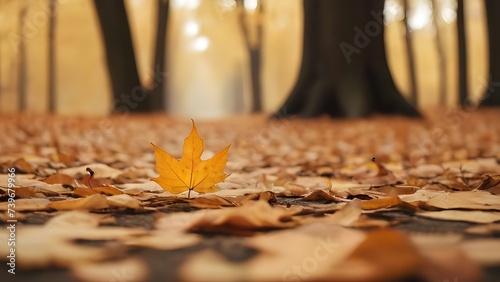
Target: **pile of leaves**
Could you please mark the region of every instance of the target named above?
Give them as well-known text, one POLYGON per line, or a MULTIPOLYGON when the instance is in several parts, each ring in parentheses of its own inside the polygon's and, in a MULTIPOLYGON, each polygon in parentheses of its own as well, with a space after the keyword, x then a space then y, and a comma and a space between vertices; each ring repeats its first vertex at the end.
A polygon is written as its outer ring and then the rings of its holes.
MULTIPOLYGON (((413 279, 425 281, 474 281, 491 278, 500 268, 500 128, 496 122, 498 111, 472 113, 457 111, 431 115, 425 120, 379 117, 368 119, 336 121, 325 118, 310 120, 269 120, 264 116, 240 117, 217 121, 192 123, 162 116, 119 116, 103 118, 77 118, 17 115, 0 117, 0 220, 7 226, 9 168, 15 168, 15 194, 17 277, 22 279, 24 273, 36 273, 42 277, 63 268, 66 278, 84 281, 142 281, 146 280, 225 281, 380 281, 413 279)), ((1 243, 0 256, 5 261, 9 251, 7 243, 1 243)), ((0 242, 6 242, 10 233, 4 227, 0 232, 0 242)))

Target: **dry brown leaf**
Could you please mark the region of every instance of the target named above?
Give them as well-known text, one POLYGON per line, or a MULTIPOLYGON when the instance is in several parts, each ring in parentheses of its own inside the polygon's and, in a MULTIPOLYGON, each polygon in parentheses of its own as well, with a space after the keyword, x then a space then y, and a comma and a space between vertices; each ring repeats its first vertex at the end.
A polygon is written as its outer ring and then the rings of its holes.
POLYGON ((141 201, 138 200, 126 194, 119 194, 121 195, 117 195, 109 196, 106 198, 110 206, 119 207, 123 207, 138 210, 136 209, 141 209, 141 201))
POLYGON ((500 210, 500 196, 494 195, 486 191, 472 191, 450 192, 445 192, 426 190, 420 190, 411 195, 400 195, 401 200, 408 203, 417 202, 425 203, 425 205, 442 209, 465 209, 488 210, 500 210))
POLYGON ((197 234, 176 232, 179 230, 170 231, 166 230, 153 230, 146 235, 138 237, 134 237, 126 240, 124 243, 129 246, 140 247, 162 250, 172 250, 176 249, 183 248, 195 245, 202 241, 202 237, 197 234))
POLYGON ((363 280, 368 281, 393 281, 411 277, 416 274, 425 264, 422 258, 415 247, 406 235, 398 231, 386 229, 379 230, 368 232, 366 238, 356 249, 344 263, 348 266, 350 261, 360 261, 365 263, 371 268, 372 273, 363 280))
POLYGON ((42 181, 48 184, 61 184, 74 186, 78 186, 78 184, 74 178, 74 177, 61 173, 57 173, 50 176, 43 180, 42 181))
POLYGON ((285 228, 296 226, 298 222, 292 220, 290 217, 300 211, 300 208, 295 208, 287 209, 283 207, 273 207, 266 202, 261 200, 257 201, 248 201, 243 205, 239 207, 219 209, 220 210, 208 210, 204 212, 200 218, 192 222, 188 230, 193 231, 216 232, 235 234, 250 234, 257 230, 285 228))
POLYGON ((13 162, 12 166, 16 168, 16 173, 22 174, 20 173, 30 174, 34 173, 34 171, 31 165, 23 158, 19 158, 13 162))
POLYGON ((79 209, 88 210, 93 210, 106 208, 110 206, 107 200, 105 195, 99 194, 95 194, 82 199, 70 200, 65 200, 61 201, 53 202, 47 205, 47 208, 58 210, 81 210, 79 209))
POLYGON ((490 224, 473 226, 467 229, 466 228, 466 232, 472 234, 485 235, 496 234, 500 234, 500 223, 493 223, 495 224, 490 224))
POLYGON ((320 281, 356 281, 356 278, 361 277, 358 281, 370 274, 364 271, 366 267, 352 271, 353 268, 337 267, 363 240, 365 236, 362 232, 334 225, 321 223, 316 223, 298 227, 292 230, 284 230, 267 233, 244 239, 247 245, 260 251, 257 255, 244 263, 238 263, 230 262, 213 251, 208 250, 193 254, 182 266, 180 270, 181 279, 189 281, 320 281))
POLYGON ((386 195, 390 196, 403 195, 412 194, 419 190, 420 188, 416 186, 412 186, 394 185, 385 185, 381 187, 374 187, 372 190, 385 193, 386 195))
POLYGON ((400 198, 397 196, 393 196, 395 197, 390 197, 374 199, 369 200, 361 201, 361 208, 364 210, 372 210, 384 208, 388 208, 393 207, 397 205, 401 202, 400 198))
POLYGON ((361 201, 358 199, 354 199, 341 209, 333 214, 331 215, 326 215, 327 221, 333 223, 348 227, 353 225, 361 216, 361 201))
POLYGON ((17 197, 24 198, 41 198, 49 196, 58 196, 59 194, 50 190, 39 187, 17 187, 19 188, 15 188, 15 194, 17 197))
POLYGON ((88 188, 80 188, 78 187, 73 190, 73 194, 78 196, 85 197, 96 194, 113 195, 120 195, 125 193, 115 187, 109 186, 100 186, 102 187, 88 188))
POLYGON ((475 261, 484 266, 494 266, 500 264, 500 239, 487 238, 485 239, 476 239, 463 241, 459 246, 460 249, 464 251, 467 255, 475 261))
MULTIPOLYGON (((18 226, 16 229, 16 242, 18 242, 16 252, 16 256, 23 258, 17 261, 20 269, 34 269, 43 268, 51 266, 64 267, 70 267, 84 263, 101 261, 105 258, 121 254, 122 250, 116 248, 112 246, 99 247, 99 248, 86 246, 74 243, 74 241, 79 239, 90 240, 113 240, 124 241, 134 236, 143 236, 145 231, 131 228, 111 227, 97 227, 102 216, 80 211, 70 211, 61 213, 52 218, 44 226, 18 226)), ((0 244, 0 255, 5 256, 9 253, 7 244, 0 244)), ((0 230, 0 240, 4 241, 9 236, 8 229, 0 230)))
POLYGON ((113 178, 123 173, 122 171, 108 166, 108 165, 97 163, 85 165, 82 166, 63 169, 58 172, 64 174, 77 178, 86 175, 88 175, 87 168, 91 168, 94 173, 94 178, 113 178))
POLYGON ((307 201, 327 200, 332 201, 338 202, 341 201, 339 198, 330 191, 326 191, 318 189, 315 190, 308 194, 303 197, 302 200, 307 201))
POLYGON ((225 198, 215 195, 208 195, 206 196, 202 196, 195 198, 194 199, 190 201, 190 205, 194 207, 205 209, 217 209, 223 207, 228 207, 235 206, 235 203, 225 198))
POLYGON ((492 223, 496 221, 500 221, 500 212, 486 211, 474 211, 452 210, 445 210, 441 211, 436 211, 420 212, 415 215, 429 218, 441 220, 459 221, 463 221, 477 223, 481 223, 485 224, 488 223, 492 223))
POLYGON ((74 265, 71 267, 72 273, 79 281, 98 282, 122 281, 133 282, 148 281, 148 267, 144 261, 137 257, 132 256, 122 260, 107 262, 87 262, 74 265))
POLYGON ((500 180, 497 180, 488 175, 486 175, 486 178, 473 190, 488 190, 495 187, 500 185, 500 180))
MULTIPOLYGON (((37 211, 46 210, 48 205, 48 204, 52 203, 47 199, 43 198, 31 198, 29 199, 17 199, 15 204, 15 208, 16 212, 21 211, 37 211)), ((8 202, 1 202, 0 205, 0 210, 4 211, 8 210, 8 202)))

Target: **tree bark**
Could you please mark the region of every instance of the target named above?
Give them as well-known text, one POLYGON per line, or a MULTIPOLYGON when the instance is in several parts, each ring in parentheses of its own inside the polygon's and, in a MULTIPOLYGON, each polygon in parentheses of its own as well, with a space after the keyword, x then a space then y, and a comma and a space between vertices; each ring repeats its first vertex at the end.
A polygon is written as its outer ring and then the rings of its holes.
POLYGON ((169 0, 157 0, 157 24, 155 45, 153 67, 153 79, 150 92, 152 96, 152 111, 163 111, 166 107, 165 101, 167 101, 168 89, 168 83, 166 75, 166 50, 167 26, 169 10, 169 0))
POLYGON ((410 100, 412 105, 416 107, 418 106, 418 95, 417 84, 416 71, 414 51, 413 44, 413 40, 408 20, 409 3, 407 2, 410 0, 404 0, 404 11, 405 39, 407 50, 408 66, 409 70, 410 96, 410 100))
POLYGON ((431 2, 433 13, 433 25, 435 29, 435 40, 439 63, 438 64, 440 76, 439 87, 439 105, 443 107, 447 105, 447 88, 446 84, 448 75, 447 74, 447 60, 446 55, 444 50, 443 41, 441 37, 441 31, 440 26, 438 21, 439 17, 440 10, 438 7, 437 0, 432 0, 431 2))
POLYGON ((419 116, 418 112, 407 102, 397 89, 390 73, 385 53, 383 14, 384 0, 374 0, 370 1, 358 0, 347 1, 343 0, 304 0, 304 27, 302 60, 298 79, 294 88, 284 104, 273 117, 281 117, 297 115, 304 117, 313 117, 325 114, 335 117, 360 117, 369 115, 373 113, 400 114, 411 116, 419 116))
POLYGON ((130 28, 124 2, 123 0, 93 0, 100 23, 106 54, 107 64, 110 77, 113 95, 113 112, 146 112, 151 110, 152 99, 147 90, 141 84, 138 72, 130 28))
POLYGON ((497 28, 500 27, 500 17, 498 16, 500 12, 500 1, 496 0, 485 0, 485 8, 487 16, 488 35, 489 39, 488 41, 489 53, 489 73, 488 84, 480 104, 480 106, 487 107, 496 106, 500 106, 500 56, 499 52, 500 48, 500 37, 497 33, 497 28))
POLYGON ((48 39, 48 81, 49 111, 51 113, 57 113, 56 83, 56 60, 55 55, 56 51, 55 40, 56 18, 56 14, 57 4, 55 0, 49 0, 49 12, 48 39))
POLYGON ((263 11, 262 1, 259 1, 257 9, 254 11, 249 12, 255 14, 249 15, 244 6, 244 0, 235 0, 239 8, 239 22, 245 41, 249 58, 250 71, 252 91, 252 99, 251 112, 261 112, 263 107, 262 105, 261 82, 260 72, 261 66, 262 31, 262 25, 260 17, 263 11))
POLYGON ((21 40, 19 42, 19 56, 18 79, 18 93, 19 91, 18 109, 21 111, 25 111, 27 108, 27 93, 26 89, 27 81, 27 66, 26 61, 27 63, 26 52, 26 34, 24 33, 26 22, 26 18, 28 10, 28 7, 24 7, 20 10, 19 19, 19 35, 21 36, 21 40))
POLYGON ((467 47, 466 40, 465 21, 464 4, 464 0, 457 0, 457 28, 458 50, 458 67, 459 71, 458 80, 459 102, 461 106, 469 106, 468 90, 467 67, 467 47))

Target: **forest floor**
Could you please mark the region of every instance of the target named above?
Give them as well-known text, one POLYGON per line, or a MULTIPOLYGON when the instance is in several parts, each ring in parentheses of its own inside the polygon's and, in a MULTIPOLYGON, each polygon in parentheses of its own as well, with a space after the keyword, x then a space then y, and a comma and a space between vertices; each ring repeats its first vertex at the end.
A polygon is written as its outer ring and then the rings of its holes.
POLYGON ((500 124, 500 110, 463 111, 456 108, 429 112, 424 120, 395 117, 376 117, 352 120, 312 119, 268 119, 263 116, 234 117, 215 121, 195 121, 198 131, 205 144, 204 158, 209 158, 231 143, 225 171, 230 174, 214 193, 171 194, 149 179, 158 176, 152 142, 177 158, 181 158, 184 139, 191 129, 191 120, 160 116, 115 116, 103 118, 74 118, 40 115, 0 115, 0 241, 0 281, 444 281, 497 281, 500 276, 500 124))

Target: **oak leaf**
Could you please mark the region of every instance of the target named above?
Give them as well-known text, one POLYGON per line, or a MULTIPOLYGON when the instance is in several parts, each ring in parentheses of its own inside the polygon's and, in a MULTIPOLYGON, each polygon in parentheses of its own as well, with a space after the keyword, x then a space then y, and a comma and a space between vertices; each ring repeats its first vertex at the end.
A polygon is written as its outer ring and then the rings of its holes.
POLYGON ((156 182, 164 189, 172 193, 177 194, 188 190, 188 199, 192 190, 201 193, 215 192, 220 189, 214 185, 222 181, 229 175, 222 171, 226 165, 228 152, 230 145, 227 146, 208 160, 200 160, 204 149, 204 143, 197 131, 194 121, 193 120, 191 132, 184 141, 183 154, 181 158, 177 159, 156 145, 152 144, 155 151, 156 165, 156 169, 160 175, 156 178, 151 178, 151 180, 156 182))

